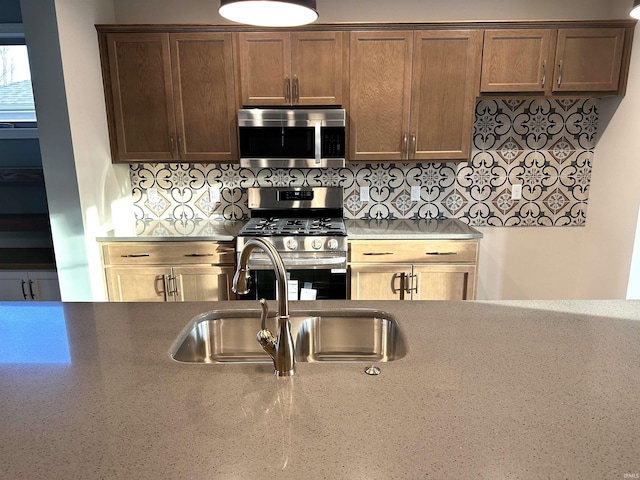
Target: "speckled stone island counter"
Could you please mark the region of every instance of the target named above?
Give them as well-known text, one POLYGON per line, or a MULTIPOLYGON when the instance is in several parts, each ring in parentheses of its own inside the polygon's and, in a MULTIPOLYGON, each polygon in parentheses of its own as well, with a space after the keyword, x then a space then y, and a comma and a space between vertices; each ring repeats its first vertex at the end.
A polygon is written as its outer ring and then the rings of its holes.
MULTIPOLYGON (((274 378, 270 364, 180 364, 169 358, 170 347, 181 330, 197 313, 218 308, 257 308, 256 302, 241 302, 165 304, 65 303, 0 304, 0 477, 10 479, 176 479, 199 478, 232 479, 401 479, 436 478, 532 479, 549 478, 613 479, 636 478, 640 471, 640 303, 628 301, 539 302, 304 302, 304 308, 369 307, 387 311, 396 317, 408 344, 405 358, 378 365, 383 372, 377 377, 367 376, 361 363, 298 363, 295 377, 274 378)), ((302 302, 292 302, 292 311, 302 307, 302 302)))

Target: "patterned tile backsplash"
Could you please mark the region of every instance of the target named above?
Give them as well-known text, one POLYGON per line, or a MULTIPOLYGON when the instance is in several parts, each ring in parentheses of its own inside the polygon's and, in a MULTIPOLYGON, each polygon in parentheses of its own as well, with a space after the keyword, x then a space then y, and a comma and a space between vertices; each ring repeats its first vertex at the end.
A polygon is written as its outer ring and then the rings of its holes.
POLYGON ((580 226, 585 224, 594 147, 598 123, 598 99, 487 100, 483 99, 476 104, 472 157, 469 162, 449 163, 359 163, 336 169, 244 169, 235 164, 131 164, 130 171, 136 219, 141 223, 166 219, 204 221, 216 218, 240 219, 248 217, 246 188, 280 186, 343 186, 345 195, 345 217, 353 219, 454 217, 474 226, 580 226), (370 201, 360 202, 359 186, 370 186, 370 201), (512 185, 522 184, 522 199, 511 200, 512 185), (411 201, 411 186, 420 186, 420 201, 411 201), (219 188, 220 200, 213 203, 209 187, 219 188))

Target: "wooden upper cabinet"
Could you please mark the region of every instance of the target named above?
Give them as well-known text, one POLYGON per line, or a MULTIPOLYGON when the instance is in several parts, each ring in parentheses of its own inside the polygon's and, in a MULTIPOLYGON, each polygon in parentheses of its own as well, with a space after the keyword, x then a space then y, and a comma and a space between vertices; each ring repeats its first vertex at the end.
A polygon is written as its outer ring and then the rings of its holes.
POLYGON ((240 80, 242 105, 281 105, 290 104, 291 89, 290 78, 291 63, 290 46, 290 34, 285 32, 265 33, 239 33, 240 80))
POLYGON ((292 71, 294 103, 302 105, 343 105, 343 92, 346 52, 346 41, 344 32, 297 32, 291 34, 291 45, 292 71))
POLYGON ((140 161, 232 161, 237 159, 236 109, 233 64, 232 38, 230 33, 111 33, 106 35, 105 45, 108 61, 108 72, 105 76, 105 87, 110 123, 111 141, 113 161, 126 163, 140 161))
POLYGON ((413 33, 409 31, 385 32, 352 32, 350 40, 350 110, 350 160, 396 160, 406 158, 408 149, 409 133, 409 119, 411 80, 411 64, 413 45, 413 33))
POLYGON ((482 42, 482 33, 478 31, 446 31, 415 31, 414 36, 413 65, 411 100, 410 135, 410 148, 407 158, 417 160, 461 160, 470 158, 475 104, 479 91, 480 66, 482 42))
POLYGON ((177 142, 179 160, 187 161, 231 161, 237 159, 237 108, 235 94, 232 41, 231 33, 183 33, 170 35, 171 45, 174 96, 176 115, 177 142))
POLYGON ((127 162, 137 160, 150 160, 169 161, 175 158, 175 118, 172 89, 169 39, 167 34, 145 34, 141 33, 123 34, 113 33, 106 36, 108 54, 110 89, 113 104, 112 147, 115 162, 127 162))
POLYGON ((552 90, 556 92, 574 91, 611 92, 618 91, 622 64, 625 33, 623 28, 573 28, 558 30, 554 78, 552 90))
POLYGON ((354 160, 464 160, 470 156, 475 100, 479 90, 480 58, 482 35, 477 31, 440 30, 434 31, 373 32, 353 32, 351 38, 350 88, 351 147, 350 158, 354 160))
POLYGON ((563 29, 508 29, 486 30, 484 34, 484 42, 481 83, 481 91, 487 93, 495 92, 536 93, 548 96, 570 93, 613 94, 624 94, 628 65, 628 51, 625 57, 625 38, 629 29, 596 27, 592 28, 575 27, 563 29))
POLYGON ((481 92, 535 92, 544 93, 551 81, 553 60, 553 47, 555 43, 556 31, 548 29, 499 29, 484 31, 484 44, 482 60, 481 92))
POLYGON ((313 31, 311 32, 244 32, 239 34, 240 81, 241 87, 241 103, 245 106, 320 105, 342 105, 346 52, 345 32, 313 31))

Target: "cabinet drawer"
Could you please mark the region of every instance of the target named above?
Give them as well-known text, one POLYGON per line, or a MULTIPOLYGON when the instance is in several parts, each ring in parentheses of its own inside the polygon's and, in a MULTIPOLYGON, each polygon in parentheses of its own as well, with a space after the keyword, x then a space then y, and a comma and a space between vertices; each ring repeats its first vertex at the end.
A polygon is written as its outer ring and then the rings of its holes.
POLYGON ((205 264, 233 264, 235 260, 235 251, 233 243, 203 242, 113 242, 102 245, 104 265, 178 265, 205 264))
POLYGON ((437 240, 417 241, 401 241, 382 240, 378 241, 356 241, 350 242, 350 263, 397 263, 401 262, 418 263, 473 263, 477 262, 478 240, 441 241, 437 240))

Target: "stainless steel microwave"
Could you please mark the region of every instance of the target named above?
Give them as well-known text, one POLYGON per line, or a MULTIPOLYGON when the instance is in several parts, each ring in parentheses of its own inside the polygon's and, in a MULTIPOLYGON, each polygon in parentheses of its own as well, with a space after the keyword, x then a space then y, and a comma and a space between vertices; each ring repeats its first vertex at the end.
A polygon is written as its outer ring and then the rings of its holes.
POLYGON ((340 167, 345 166, 345 150, 346 114, 344 109, 335 108, 311 109, 263 108, 249 108, 238 110, 240 156, 240 166, 248 168, 295 168, 340 167))

